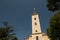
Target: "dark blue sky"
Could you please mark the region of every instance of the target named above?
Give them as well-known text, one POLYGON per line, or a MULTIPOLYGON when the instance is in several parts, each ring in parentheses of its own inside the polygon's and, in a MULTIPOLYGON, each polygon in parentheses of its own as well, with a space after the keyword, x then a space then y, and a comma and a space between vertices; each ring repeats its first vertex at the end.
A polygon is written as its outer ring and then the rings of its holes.
POLYGON ((17 36, 19 40, 24 40, 24 38, 26 38, 30 33, 31 35, 31 30, 32 32, 31 27, 31 16, 33 12, 33 8, 37 8, 36 9, 40 16, 40 20, 41 24, 42 32, 46 32, 46 29, 49 25, 49 21, 50 17, 54 14, 53 13, 48 11, 46 5, 47 1, 45 0, 0 0, 0 26, 4 26, 2 24, 3 21, 7 21, 11 24, 15 26, 15 31, 17 36))

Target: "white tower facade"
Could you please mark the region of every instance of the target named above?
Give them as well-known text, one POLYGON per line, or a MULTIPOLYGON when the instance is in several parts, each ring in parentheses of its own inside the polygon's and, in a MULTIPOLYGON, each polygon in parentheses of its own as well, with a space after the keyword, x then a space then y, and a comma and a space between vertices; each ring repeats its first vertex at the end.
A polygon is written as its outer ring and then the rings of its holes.
POLYGON ((35 11, 32 16, 32 34, 35 33, 41 33, 41 28, 39 20, 39 17, 37 13, 35 11))
POLYGON ((41 28, 40 24, 39 17, 37 12, 34 12, 32 15, 32 40, 42 40, 41 28))

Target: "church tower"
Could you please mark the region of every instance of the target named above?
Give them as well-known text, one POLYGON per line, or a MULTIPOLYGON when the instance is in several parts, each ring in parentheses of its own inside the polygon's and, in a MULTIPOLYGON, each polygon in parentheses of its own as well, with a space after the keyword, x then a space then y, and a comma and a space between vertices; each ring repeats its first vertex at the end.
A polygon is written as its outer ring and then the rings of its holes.
POLYGON ((34 12, 32 15, 32 34, 35 33, 41 33, 41 29, 39 19, 38 13, 35 11, 34 12))
POLYGON ((25 40, 50 40, 50 39, 47 35, 47 34, 42 32, 41 29, 39 18, 39 16, 37 12, 36 13, 35 9, 34 7, 34 11, 32 15, 32 34, 28 36, 25 40))
POLYGON ((42 40, 41 28, 39 20, 39 18, 38 14, 35 10, 32 15, 32 40, 42 40))

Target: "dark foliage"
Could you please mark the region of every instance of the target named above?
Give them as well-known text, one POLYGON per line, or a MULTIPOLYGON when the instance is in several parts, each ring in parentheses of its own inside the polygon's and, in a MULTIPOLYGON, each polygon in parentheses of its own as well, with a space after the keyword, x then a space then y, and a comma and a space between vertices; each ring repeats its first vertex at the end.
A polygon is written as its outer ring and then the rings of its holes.
POLYGON ((6 26, 2 28, 0 28, 0 40, 17 40, 16 34, 14 32, 13 26, 9 25, 8 22, 4 21, 3 24, 6 26))
POLYGON ((55 11, 60 10, 60 0, 47 0, 47 7, 49 11, 53 11, 54 12, 55 11))
POLYGON ((56 13, 53 17, 51 17, 50 22, 50 26, 51 27, 47 28, 47 33, 48 37, 52 40, 60 40, 60 12, 56 13))

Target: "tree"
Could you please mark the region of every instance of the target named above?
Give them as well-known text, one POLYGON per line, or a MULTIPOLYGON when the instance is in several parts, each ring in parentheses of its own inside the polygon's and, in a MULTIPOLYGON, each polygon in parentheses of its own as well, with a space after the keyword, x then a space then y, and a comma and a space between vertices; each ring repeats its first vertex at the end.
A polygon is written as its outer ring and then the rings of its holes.
POLYGON ((5 31, 5 28, 0 28, 0 40, 7 40, 7 36, 6 38, 7 35, 5 31))
POLYGON ((8 22, 4 21, 3 23, 5 27, 4 28, 0 28, 0 40, 17 40, 16 34, 14 32, 13 26, 9 25, 8 22))
POLYGON ((47 0, 47 7, 49 11, 53 11, 54 12, 55 11, 60 10, 60 0, 47 0))
POLYGON ((53 16, 51 17, 50 22, 50 26, 51 27, 47 28, 47 33, 48 37, 52 40, 60 40, 60 12, 57 13, 53 16))

